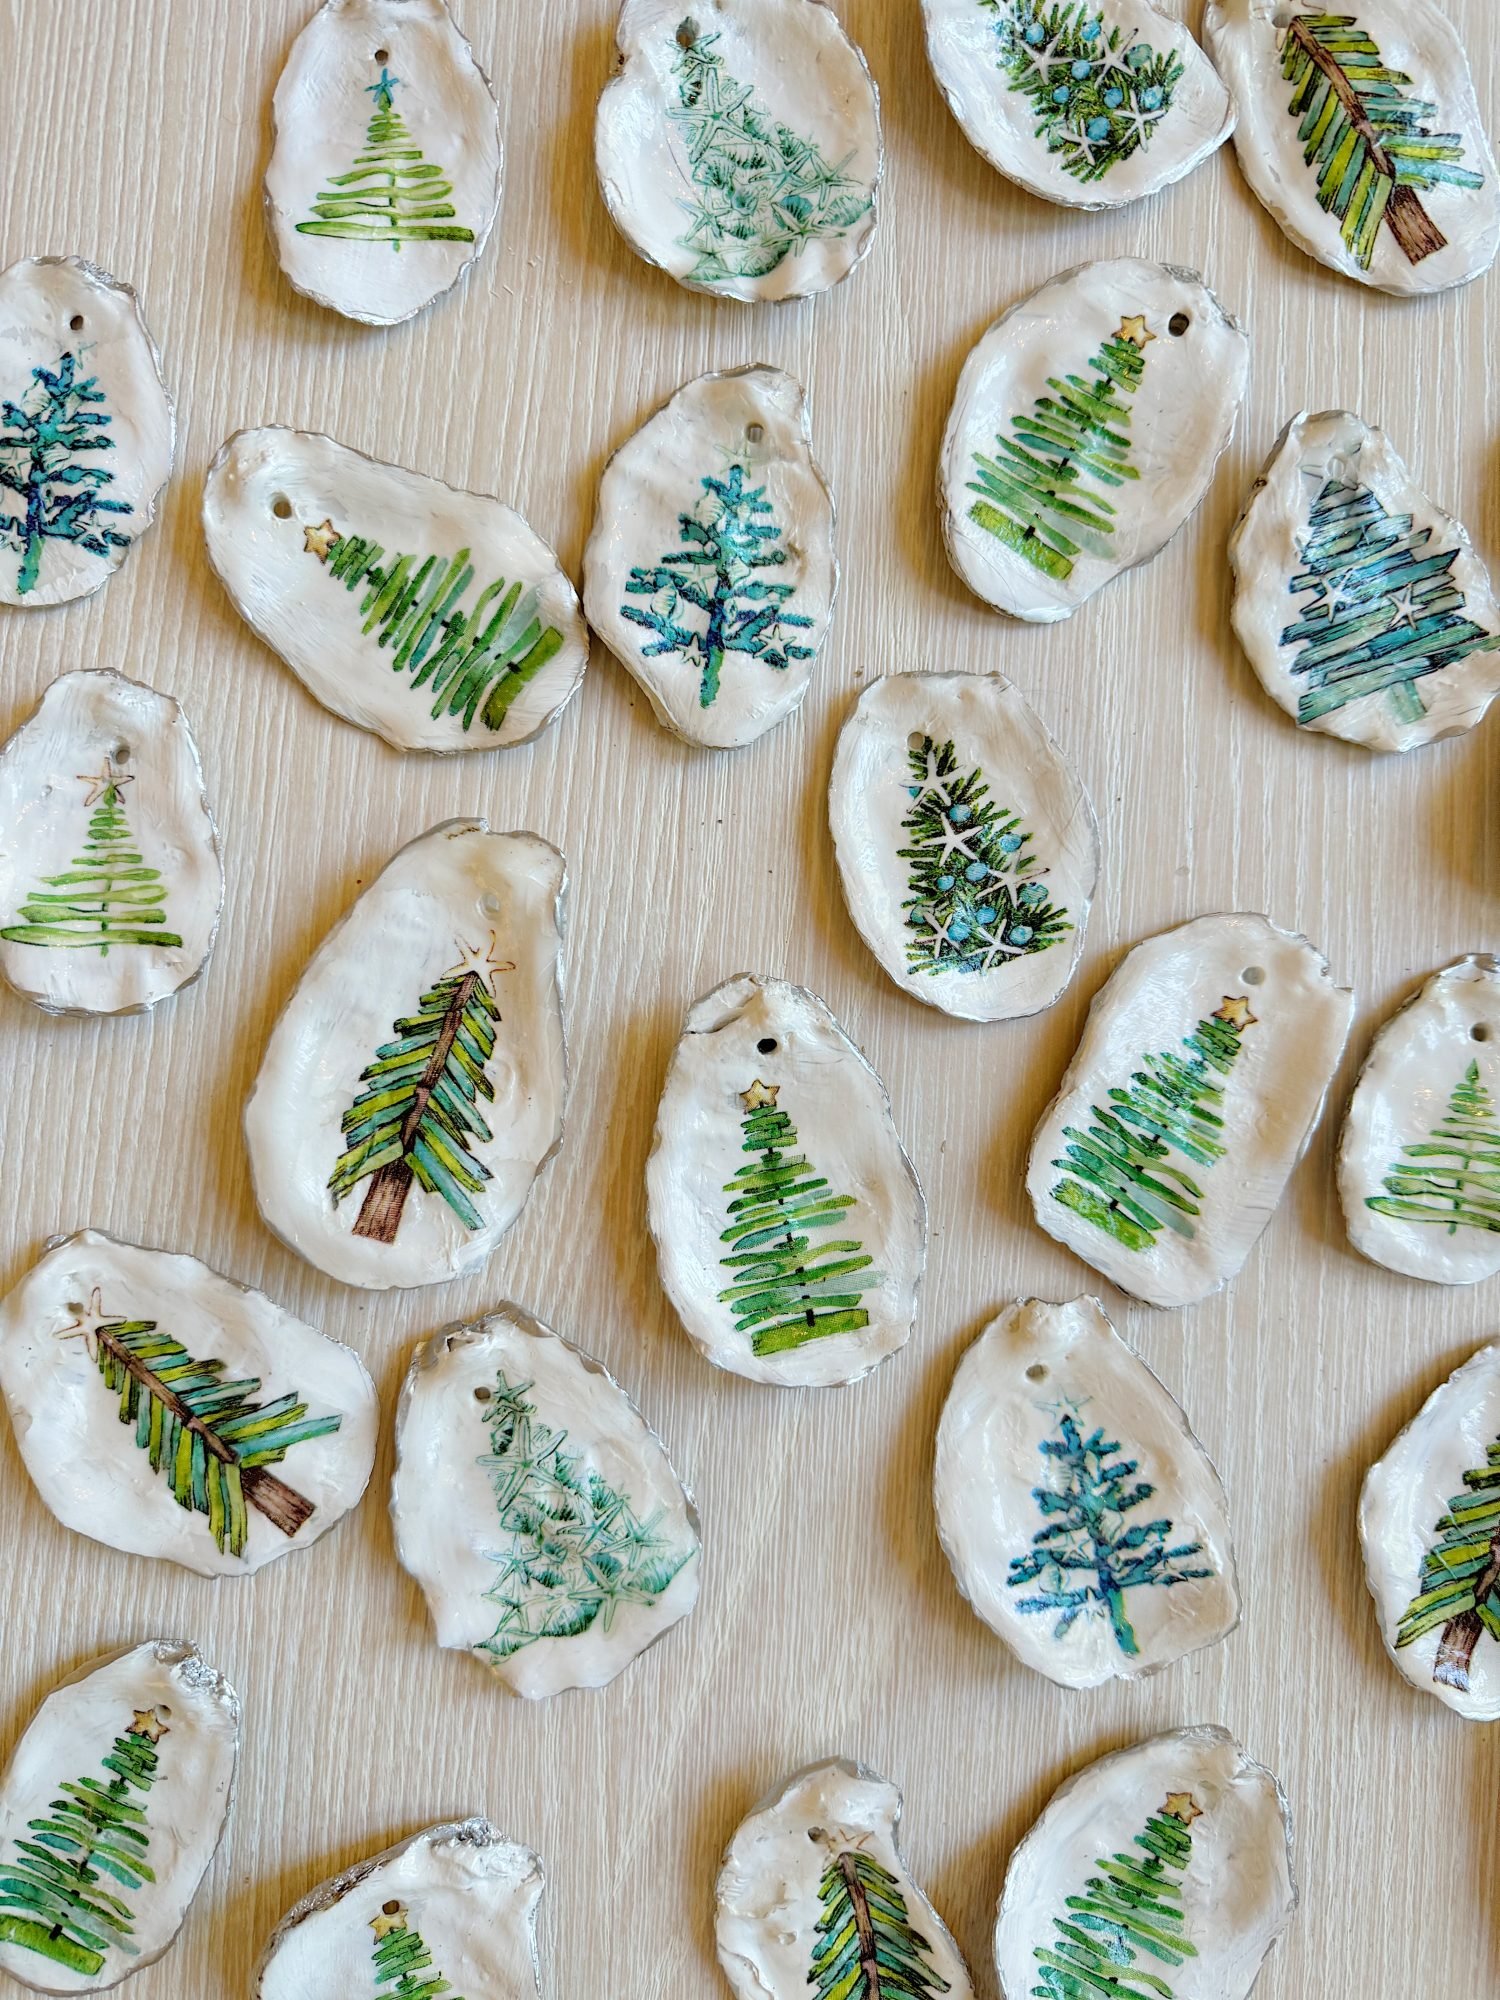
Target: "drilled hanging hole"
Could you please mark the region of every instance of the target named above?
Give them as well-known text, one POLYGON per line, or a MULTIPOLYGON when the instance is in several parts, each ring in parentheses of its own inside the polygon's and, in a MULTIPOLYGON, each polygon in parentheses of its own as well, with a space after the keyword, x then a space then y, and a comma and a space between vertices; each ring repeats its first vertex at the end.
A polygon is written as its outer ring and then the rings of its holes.
POLYGON ((826 1837, 826 1830, 820 1826, 808 1827, 807 1834, 808 1840, 815 1843, 823 1841, 826 1837))
POLYGON ((758 1052, 765 1056, 775 1052, 777 1048, 777 1042, 775 1038, 766 1037, 759 1040, 757 1044, 758 1052))
POLYGON ((914 753, 921 754, 924 750, 928 739, 919 731, 913 731, 908 738, 908 749, 914 753))
POLYGON ((492 916, 498 915, 502 908, 502 900, 495 891, 486 891, 480 899, 479 907, 484 914, 492 916))
POLYGON ((493 1394, 492 1390, 484 1386, 479 1386, 474 1389, 475 1400, 481 1403, 486 1403, 492 1399, 493 1394))
POLYGON ((399 1913, 401 1909, 399 1901, 393 1899, 386 1902, 382 1907, 383 1914, 393 1916, 399 1913))
POLYGON ((1030 1365, 1025 1371, 1027 1380, 1034 1382, 1040 1382, 1046 1379, 1048 1371, 1045 1365, 1038 1362, 1030 1365))
POLYGON ((689 15, 682 20, 676 32, 676 40, 683 49, 691 49, 697 42, 700 32, 697 22, 689 15))
POLYGON ((374 53, 373 60, 384 65, 389 59, 390 52, 388 48, 383 47, 377 49, 374 53))
POLYGON ((1471 1039, 1476 1042, 1483 1043, 1490 1039, 1491 1031, 1487 1023, 1477 1023, 1470 1029, 1471 1039))
POLYGON ((1264 983, 1266 975, 1264 969, 1259 966, 1253 965, 1244 969, 1241 976, 1244 984, 1254 987, 1264 983))
POLYGON ((294 510, 290 501, 285 495, 277 495, 272 502, 272 512, 276 518, 284 520, 291 518, 294 510))
POLYGON ((170 1719, 172 1715, 172 1710, 169 1705, 163 1704, 158 1707, 158 1715, 164 1720, 170 1719))
POLYGON ((131 747, 128 742, 121 740, 114 745, 111 753, 112 761, 117 764, 122 764, 129 761, 131 754, 131 747))
POLYGON ((765 434, 763 425, 758 422, 753 422, 747 426, 746 433, 747 441, 754 446, 762 442, 765 434))
POLYGON ((75 1300, 66 1302, 64 1309, 73 1314, 81 1317, 85 1311, 84 1303, 75 1300))
POLYGON ((1181 338, 1188 330, 1191 323, 1190 316, 1184 312, 1178 312, 1172 316, 1169 322, 1169 333, 1174 337, 1181 338))
POLYGON ((69 322, 71 330, 76 333, 83 330, 85 322, 82 314, 74 314, 69 322))

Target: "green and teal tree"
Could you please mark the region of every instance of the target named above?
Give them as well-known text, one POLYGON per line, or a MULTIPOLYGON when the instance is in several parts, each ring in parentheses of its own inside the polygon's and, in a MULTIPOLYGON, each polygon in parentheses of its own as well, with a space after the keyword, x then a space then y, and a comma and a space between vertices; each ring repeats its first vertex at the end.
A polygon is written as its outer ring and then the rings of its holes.
POLYGON ((852 1848, 837 1855, 823 1872, 818 1893, 820 1908, 809 1980, 814 2000, 935 2000, 951 1988, 931 1964, 931 1943, 913 1924, 899 1879, 871 1856, 852 1848))
POLYGON ((110 1952, 139 1956, 133 1937, 135 1917, 126 1897, 156 1879, 146 1859, 151 1839, 144 1802, 159 1776, 160 1740, 169 1730, 158 1709, 138 1711, 101 1761, 109 1781, 87 1776, 63 1785, 43 1816, 27 1823, 34 1840, 16 1839, 13 1853, 0 1854, 0 1939, 90 1979, 104 1969, 110 1952))
POLYGON ((1282 631, 1280 644, 1298 649, 1290 673, 1306 679, 1298 704, 1298 721, 1307 725, 1362 697, 1383 695, 1391 712, 1402 722, 1417 722, 1427 710, 1417 683, 1475 653, 1500 647, 1500 634, 1490 634, 1466 616, 1466 599, 1452 576, 1459 550, 1432 550, 1433 528, 1416 529, 1413 515, 1390 515, 1372 491, 1357 482, 1330 478, 1311 507, 1308 533, 1298 547, 1305 566, 1289 580, 1290 595, 1307 597, 1298 620, 1282 631))
POLYGON ((364 146, 348 172, 334 177, 313 203, 313 218, 296 224, 299 233, 389 246, 398 254, 405 243, 435 241, 474 242, 474 231, 456 220, 452 185, 442 168, 427 161, 394 104, 394 92, 403 82, 383 67, 378 81, 365 89, 375 102, 364 146))
POLYGON ((1068 579, 1080 555, 1109 556, 1117 509, 1107 495, 1140 475, 1130 460, 1131 398, 1139 391, 1145 368, 1145 346, 1156 339, 1142 315, 1127 316, 1086 365, 1090 373, 1047 378, 1051 394, 1037 398, 1031 415, 1011 418, 1011 436, 997 436, 995 457, 974 453, 976 475, 967 488, 978 496, 969 518, 1033 566, 1058 581, 1068 579))
POLYGON ((0 544, 21 554, 16 590, 23 597, 36 587, 46 541, 68 542, 102 558, 131 541, 105 518, 130 514, 130 504, 105 495, 115 476, 105 466, 88 462, 92 455, 116 448, 107 432, 112 418, 99 407, 106 401, 95 377, 79 378, 74 354, 63 352, 55 371, 40 367, 32 369, 32 386, 22 402, 0 401, 0 492, 14 494, 21 504, 20 513, 0 515, 0 544))
POLYGON ((1294 87, 1288 110, 1298 121, 1305 162, 1317 175, 1319 203, 1340 225, 1343 242, 1362 268, 1369 269, 1382 222, 1388 227, 1406 258, 1414 265, 1445 247, 1446 241, 1417 195, 1442 185, 1472 190, 1483 186, 1483 176, 1463 166, 1463 136, 1429 130, 1440 108, 1409 96, 1412 78, 1388 66, 1377 44, 1351 14, 1318 11, 1295 15, 1284 32, 1283 74, 1294 87))
POLYGON ((1173 1164, 1173 1153, 1200 1171, 1212 1168, 1224 1155, 1223 1083, 1240 1057, 1243 1032, 1256 1021, 1244 997, 1225 996, 1222 1006, 1183 1040, 1186 1057, 1172 1050, 1146 1057, 1127 1088, 1110 1089, 1108 1107, 1092 1106, 1093 1122, 1085 1129, 1066 1127, 1064 1156, 1052 1162, 1065 1176, 1052 1190, 1052 1198, 1133 1250, 1150 1250, 1163 1225, 1191 1240, 1203 1192, 1186 1168, 1173 1164))
POLYGON ((901 824, 913 843, 897 852, 907 863, 910 894, 904 904, 908 929, 907 960, 912 971, 979 973, 1047 949, 1073 928, 1066 911, 1055 906, 1042 882, 1030 877, 1037 860, 1026 851, 1033 836, 1021 829, 1019 818, 992 800, 980 769, 962 772, 952 740, 939 745, 924 735, 909 746, 911 807, 901 824))
POLYGON ((22 903, 18 921, 0 930, 0 938, 29 945, 69 949, 96 949, 105 957, 111 948, 148 945, 163 949, 181 948, 183 939, 165 928, 167 890, 157 869, 147 866, 128 825, 123 789, 135 780, 116 771, 107 757, 101 773, 79 778, 89 788, 83 805, 92 811, 81 850, 64 873, 43 878, 22 903))
POLYGON ((1172 2000, 1173 1988, 1160 1969, 1175 1969, 1199 1955, 1186 1930, 1181 1881, 1192 1854, 1192 1825, 1203 1813, 1189 1793, 1172 1793, 1133 1840, 1133 1848, 1098 1862, 1098 1873, 1087 1878, 1083 1894, 1065 1898, 1066 1914, 1053 1917, 1053 1945, 1033 1948, 1041 1983, 1031 1990, 1038 2000, 1172 2000))
POLYGON ((1000 45, 1000 65, 1013 89, 1031 100, 1036 119, 1035 136, 1046 141, 1048 153, 1061 155, 1064 170, 1085 184, 1102 180, 1114 166, 1148 145, 1170 106, 1185 67, 1175 51, 1158 52, 1119 26, 1107 27, 1102 13, 1079 0, 979 0, 992 17, 1000 45))
POLYGON ((1397 1646, 1404 1648, 1435 1629, 1442 1628, 1433 1669, 1433 1680, 1462 1692, 1469 1690, 1473 1656, 1483 1634, 1500 1642, 1500 1441, 1498 1437, 1487 1449, 1485 1468, 1463 1473, 1465 1492, 1452 1498, 1435 1531, 1439 1538, 1424 1558, 1417 1595, 1407 1609, 1398 1628, 1397 1646))
POLYGON ((1500 1124, 1476 1062, 1472 1062, 1451 1095, 1445 1116, 1434 1126, 1428 1138, 1402 1147, 1403 1159, 1392 1165, 1384 1180, 1385 1194, 1366 1198, 1367 1208, 1400 1220, 1445 1227, 1451 1236, 1464 1227, 1500 1233, 1500 1124))
POLYGON ((399 1901, 391 1900, 370 1922, 374 1935, 373 1968, 378 2000, 463 2000, 435 1967, 434 1959, 421 1934, 410 1926, 408 1910, 399 1901))

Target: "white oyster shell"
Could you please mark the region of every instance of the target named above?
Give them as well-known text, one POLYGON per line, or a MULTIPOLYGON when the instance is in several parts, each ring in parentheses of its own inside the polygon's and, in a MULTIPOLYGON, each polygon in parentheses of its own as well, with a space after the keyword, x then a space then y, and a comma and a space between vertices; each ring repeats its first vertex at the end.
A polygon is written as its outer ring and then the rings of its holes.
POLYGON ((49 1012, 105 1014, 148 1009, 196 978, 205 966, 216 935, 223 895, 223 869, 195 742, 180 706, 170 697, 109 670, 82 670, 51 683, 37 708, 0 752, 0 973, 20 993, 49 1012))
POLYGON ((1461 42, 1442 10, 1428 0, 1367 0, 1330 14, 1285 0, 1206 0, 1204 38, 1237 106, 1236 152, 1249 186, 1295 244, 1329 267, 1366 284, 1397 294, 1425 294, 1466 282, 1490 268, 1500 244, 1500 207, 1495 168, 1461 42), (1399 105, 1413 121, 1404 136, 1405 174, 1419 169, 1424 140, 1438 139, 1432 183, 1393 187, 1382 133, 1401 132, 1399 105), (1380 152, 1362 149, 1356 159, 1360 72, 1375 68, 1382 116, 1369 135, 1380 152), (1322 179, 1335 155, 1356 189, 1353 203, 1326 206, 1320 197, 1322 179), (1324 18, 1347 47, 1350 36, 1373 43, 1361 62, 1340 68, 1330 36, 1320 48, 1315 23, 1324 18), (1306 37, 1305 54, 1287 51, 1291 34, 1306 37), (1316 130, 1319 149, 1309 166, 1304 149, 1316 130))
POLYGON ((168 1558, 207 1576, 243 1575, 318 1539, 360 1502, 373 1467, 378 1427, 376 1392, 360 1358, 251 1289, 234 1284, 188 1256, 149 1250, 88 1230, 56 1243, 0 1304, 0 1381, 23 1459, 44 1502, 67 1527, 127 1553, 168 1558), (277 1424, 254 1432, 255 1461, 225 1488, 218 1470, 233 1436, 225 1420, 284 1403, 277 1424), (184 1507, 175 1496, 175 1435, 195 1445, 187 1491, 202 1490, 202 1503, 184 1507), (164 1464, 153 1471, 149 1422, 160 1422, 164 1464), (228 1409, 214 1377, 243 1391, 228 1409), (121 1401, 128 1381, 136 1385, 129 1409, 121 1401), (181 1377, 186 1356, 201 1366, 181 1377))
POLYGON ((1308 942, 1252 914, 1204 916, 1136 945, 1093 1002, 1078 1050, 1033 1139, 1027 1184, 1039 1224, 1126 1292, 1151 1304, 1171 1308, 1198 1302, 1234 1277, 1269 1221, 1315 1126, 1351 1024, 1353 994, 1334 984, 1326 962, 1308 942))
POLYGON ((693 743, 715 748, 740 747, 767 732, 801 704, 831 621, 838 583, 833 499, 812 453, 807 397, 801 386, 778 369, 758 365, 696 379, 679 390, 609 461, 601 482, 596 519, 584 558, 584 599, 589 623, 644 688, 661 723, 693 743))
POLYGON ((1031 1014, 1055 1002, 1078 966, 1099 865, 1099 830, 1088 795, 1043 724, 1019 691, 998 674, 908 673, 877 680, 864 690, 841 732, 830 785, 830 817, 845 897, 857 927, 886 972, 908 994, 962 1018, 991 1021, 1031 1014))
POLYGON ((1067 206, 1098 210, 1124 206, 1186 176, 1228 138, 1236 121, 1227 90, 1191 33, 1153 0, 1092 0, 1059 30, 1050 0, 923 0, 929 59, 950 108, 973 146, 1003 174, 1041 196, 1067 206))
POLYGON ((57 1995, 103 1991, 160 1958, 172 1944, 220 1842, 231 1804, 239 1746, 240 1708, 234 1692, 189 1644, 155 1640, 85 1669, 47 1697, 24 1732, 0 1784, 0 1969, 36 1990, 57 1995), (82 1881, 70 1883, 67 1844, 52 1837, 60 1813, 66 1815, 65 1834, 76 1836, 81 1815, 76 1787, 107 1799, 110 1825, 129 1825, 112 1839, 117 1868, 86 1870, 82 1881), (33 1895, 43 1896, 51 1922, 36 1920, 33 1895))
POLYGON ((343 1283, 379 1288, 434 1284, 481 1267, 520 1212, 538 1172, 560 1144, 566 1077, 562 1008, 565 866, 559 851, 533 833, 492 833, 484 821, 454 819, 402 848, 319 947, 274 1030, 244 1117, 252 1172, 261 1214, 288 1246, 343 1283), (398 1130, 384 1093, 400 1090, 398 1130), (419 1073, 410 1067, 418 1048, 427 1051, 419 1073), (362 1146, 374 1140, 378 1169, 362 1146))
POLYGON ((1010 1305, 974 1343, 959 1365, 938 1429, 934 1485, 939 1535, 964 1597, 1025 1663, 1066 1687, 1095 1687, 1113 1678, 1136 1679, 1229 1636, 1239 1619, 1239 1600, 1227 1505, 1219 1476, 1174 1399, 1137 1353, 1120 1338, 1097 1300, 1085 1297, 1060 1305, 1033 1299, 1010 1305), (1076 1507, 1055 1504, 1059 1494, 1075 1496, 1076 1507))
POLYGON ((1244 331, 1192 271, 1121 258, 1066 271, 1003 315, 983 336, 963 368, 942 449, 939 494, 948 554, 971 590, 995 607, 1029 623, 1065 619, 1117 575, 1158 555, 1199 505, 1231 436, 1247 382, 1249 347, 1244 331))
POLYGON ((1500 1345, 1482 1348, 1441 1385, 1365 1478, 1359 1520, 1367 1577, 1384 1643, 1395 1665, 1411 1683, 1471 1721, 1500 1721, 1500 1345))
POLYGON ((1301 725, 1382 751, 1402 751, 1464 732, 1479 723, 1500 685, 1500 611, 1464 527, 1426 498, 1383 432, 1345 411, 1293 418, 1258 478, 1230 544, 1235 631, 1268 693, 1301 725))
POLYGON ((873 241, 883 160, 878 95, 863 56, 823 0, 624 0, 617 29, 618 70, 600 98, 595 129, 595 166, 611 218, 634 250, 687 287, 745 301, 793 299, 826 290, 849 275, 873 241))
POLYGON ((68 602, 92 594, 119 569, 135 539, 149 526, 174 462, 174 417, 155 346, 133 289, 81 258, 46 256, 18 262, 0 274, 0 409, 14 404, 18 416, 0 418, 0 573, 0 603, 36 607, 68 602), (39 423, 52 434, 46 475, 34 472, 30 442, 39 423))
POLYGON ((275 427, 238 433, 224 445, 209 472, 202 515, 211 559, 241 614, 327 708, 401 749, 446 752, 485 749, 527 741, 553 721, 576 692, 588 662, 588 636, 575 592, 552 550, 517 512, 498 501, 371 458, 323 436, 275 427))
POLYGON ((434 1827, 322 1884, 287 1914, 262 1957, 253 2000, 363 2000, 403 1968, 418 1987, 432 1980, 431 1994, 464 1994, 468 2000, 535 2000, 539 1990, 536 1944, 537 1907, 545 1885, 542 1863, 533 1851, 506 1839, 482 1817, 434 1827))
POLYGON ((1219 1727, 1196 1727, 1162 1735, 1098 1760, 1060 1788, 1014 1854, 1006 1874, 995 1933, 995 1958, 1005 2000, 1033 1993, 1048 1968, 1093 1970, 1123 1993, 1170 1978, 1170 1991, 1186 2000, 1245 2000, 1267 1954, 1296 1911, 1289 1810, 1279 1784, 1219 1727), (1162 1947, 1153 1952, 1132 1941, 1130 1918, 1139 1905, 1115 1892, 1123 1871, 1151 1876, 1165 1885, 1152 1928, 1162 1947), (1098 1914, 1096 1925, 1079 1922, 1085 1914, 1098 1914))
POLYGON ((391 1499, 399 1560, 424 1590, 441 1647, 468 1650, 513 1693, 532 1699, 607 1684, 692 1610, 699 1591, 701 1548, 696 1510, 659 1440, 603 1365, 515 1306, 503 1305, 473 1325, 447 1328, 419 1347, 403 1388, 397 1421, 397 1461, 391 1499))
POLYGON ((382 327, 411 318, 448 290, 481 254, 498 213, 502 159, 498 111, 487 81, 442 0, 326 0, 294 43, 274 96, 275 144, 264 181, 267 215, 282 268, 295 290, 350 318, 382 327))
MULTIPOLYGON (((948 2000, 973 2000, 968 1970, 951 1934, 908 1870, 897 1836, 903 1799, 895 1786, 859 1764, 829 1760, 797 1774, 744 1819, 725 1852, 716 1886, 718 1957, 737 2000, 804 2000, 840 1949, 849 1953, 851 1974, 865 1954, 864 1937, 892 1973, 903 1960, 913 1983, 901 1982, 900 1992, 944 1994, 948 2000), (829 1928, 830 1911, 842 1920, 829 1928)), ((874 1994, 878 1985, 871 1979, 852 1990, 874 1994)), ((817 1989, 843 1993, 843 1983, 817 1989)))
POLYGON ((917 1177, 897 1134, 885 1086, 820 998, 783 981, 746 974, 729 980, 692 1006, 666 1078, 647 1175, 649 1217, 663 1284, 688 1333, 713 1364, 754 1380, 786 1386, 823 1386, 857 1381, 910 1338, 926 1253, 926 1207, 917 1177))

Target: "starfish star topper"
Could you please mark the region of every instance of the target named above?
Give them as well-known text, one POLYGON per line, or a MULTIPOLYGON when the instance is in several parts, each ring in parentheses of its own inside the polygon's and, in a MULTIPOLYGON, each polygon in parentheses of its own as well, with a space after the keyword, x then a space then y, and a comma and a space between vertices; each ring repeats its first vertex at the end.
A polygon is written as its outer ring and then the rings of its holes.
POLYGON ((405 1907, 398 1902, 392 1901, 385 1904, 377 1915, 369 1921, 376 1940, 382 1940, 393 1932, 407 1929, 407 1913, 405 1907))
POLYGON ((75 774, 79 782, 90 788, 84 801, 85 807, 91 807, 99 803, 111 789, 117 794, 127 785, 134 781, 133 777, 120 774, 116 772, 112 758, 106 754, 102 771, 98 773, 75 774))
POLYGON ((97 1358, 97 1335, 101 1327, 119 1324, 121 1315, 106 1312, 102 1307, 102 1288, 94 1287, 87 1306, 77 1305, 70 1307, 79 1316, 58 1331, 56 1337, 63 1340, 83 1338, 91 1360, 97 1358))
POLYGON ((133 1712, 133 1719, 129 1734, 155 1744, 170 1730, 159 1710, 155 1706, 133 1712))
POLYGON ((326 563, 331 552, 343 538, 330 519, 326 518, 321 524, 304 526, 304 552, 312 553, 322 562, 326 563))
POLYGON ((1213 1017, 1240 1031, 1257 1023, 1258 1018, 1253 1015, 1247 998, 1243 996, 1224 996, 1221 1006, 1213 1017))
POLYGON ((472 973, 478 973, 484 982, 492 991, 496 975, 517 970, 514 961, 497 959, 497 935, 491 931, 486 939, 477 944, 471 944, 461 938, 457 939, 459 960, 444 973, 445 978, 460 977, 472 973))
POLYGON ((1158 337, 1148 329, 1144 313, 1132 316, 1122 316, 1121 324, 1114 337, 1118 340, 1131 342, 1142 350, 1150 342, 1155 341, 1158 337))
POLYGON ((1191 1826, 1203 1813, 1190 1793, 1182 1792, 1168 1794, 1162 1810, 1162 1816, 1176 1819, 1185 1826, 1191 1826))
POLYGON ((753 1082, 749 1089, 740 1094, 741 1100, 747 1110, 776 1107, 780 1085, 768 1085, 757 1079, 753 1082))

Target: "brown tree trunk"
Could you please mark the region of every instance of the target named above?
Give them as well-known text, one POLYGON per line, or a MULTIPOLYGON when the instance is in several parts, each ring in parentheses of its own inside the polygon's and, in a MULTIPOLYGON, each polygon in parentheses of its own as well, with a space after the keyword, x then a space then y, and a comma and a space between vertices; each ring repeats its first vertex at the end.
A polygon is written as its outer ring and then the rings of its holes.
POLYGON ((1449 1622, 1444 1628, 1436 1657, 1433 1676, 1434 1680, 1462 1692, 1469 1691, 1472 1658, 1482 1631, 1481 1620, 1476 1612, 1468 1612, 1449 1622))
POLYGON ((437 1039, 414 1093, 400 1132, 401 1157, 381 1167, 371 1179, 353 1234, 389 1244, 395 1240, 414 1177, 407 1159, 436 1084, 441 1079, 466 1008, 480 979, 478 973, 466 973, 454 990, 437 1039))
POLYGON ((397 1235, 406 1200, 413 1182, 413 1172, 404 1157, 383 1165, 370 1181, 353 1231, 355 1235, 387 1243, 393 1242, 397 1235))
POLYGON ((877 1953, 877 1943, 866 1894, 858 1876, 854 1854, 846 1852, 839 1859, 839 1869, 848 1888, 856 1922, 860 1965, 865 1975, 869 1996, 879 1996, 884 1989, 877 1953))
POLYGON ((1385 220, 1409 261, 1415 264, 1446 247, 1447 240, 1428 214, 1414 190, 1408 186, 1397 186, 1392 192, 1385 213, 1385 220))

